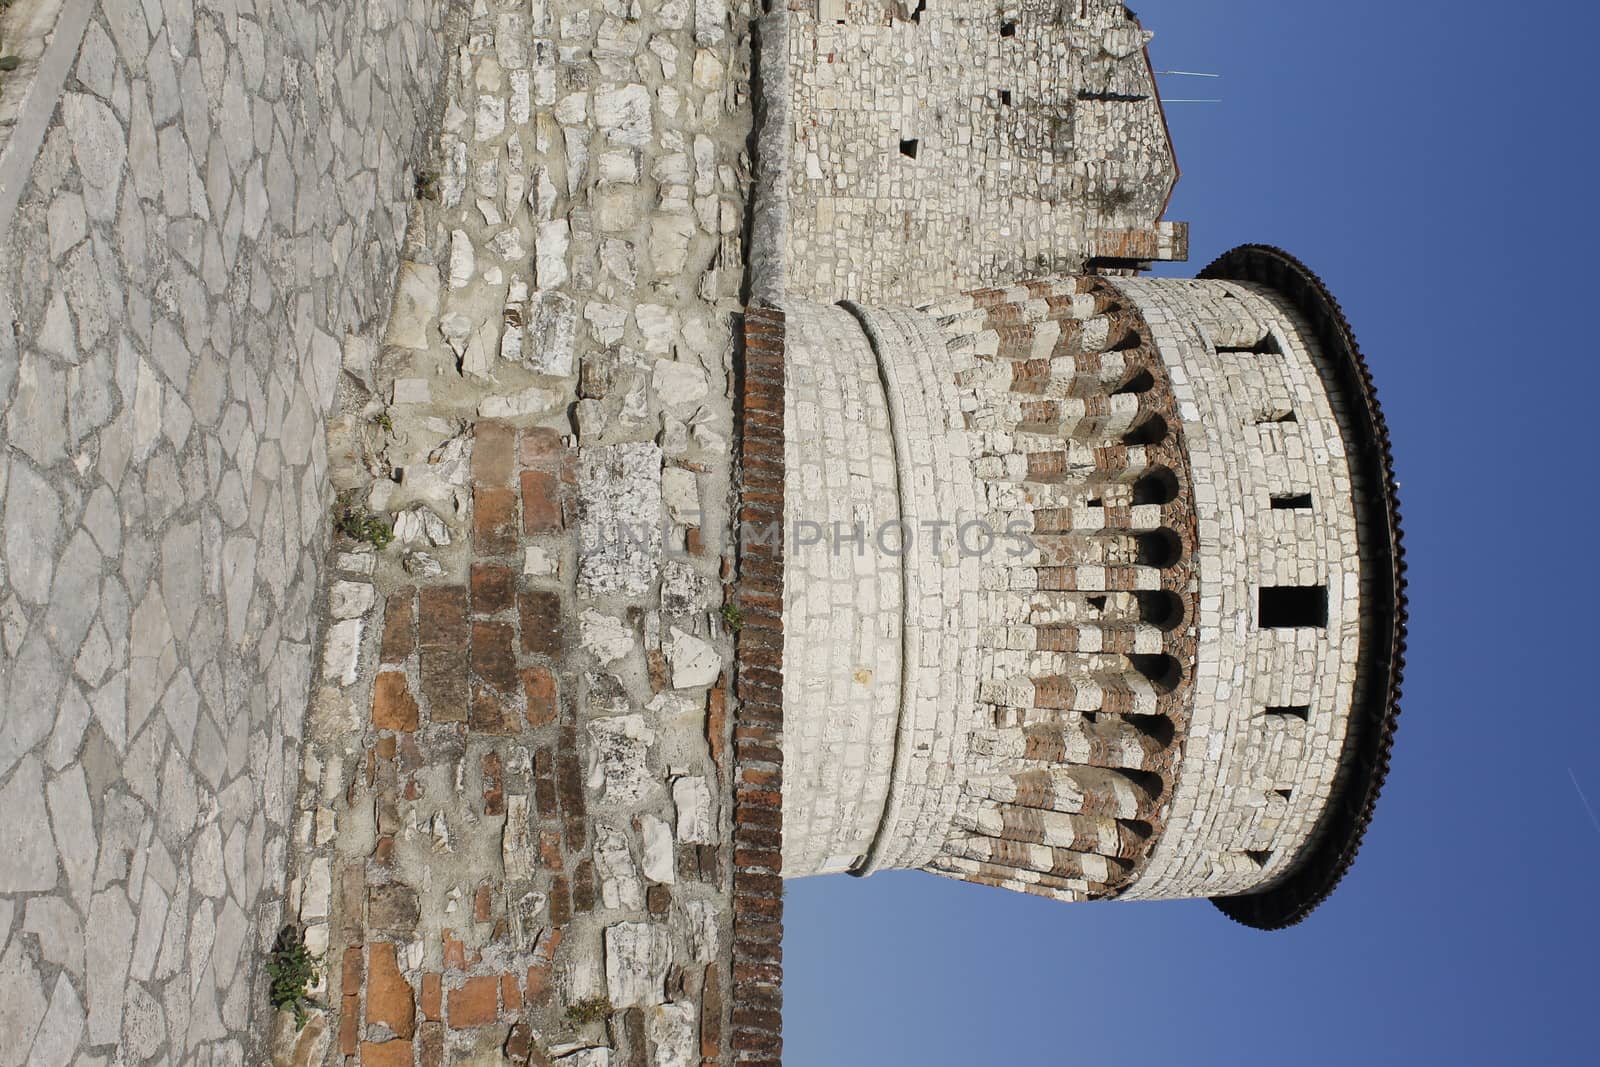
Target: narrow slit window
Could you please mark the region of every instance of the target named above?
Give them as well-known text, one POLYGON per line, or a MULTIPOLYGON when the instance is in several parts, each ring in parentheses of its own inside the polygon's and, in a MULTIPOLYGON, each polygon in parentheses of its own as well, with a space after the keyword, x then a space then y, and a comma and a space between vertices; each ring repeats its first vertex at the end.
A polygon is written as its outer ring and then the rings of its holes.
POLYGON ((1222 354, 1281 355, 1282 349, 1273 333, 1268 332, 1261 340, 1252 345, 1245 346, 1216 345, 1217 351, 1222 354))
POLYGON ((900 142, 900 153, 907 158, 916 159, 919 153, 919 139, 902 139, 900 142))
POLYGON ((999 98, 1002 105, 1009 106, 1012 104, 1012 92, 1009 90, 999 90, 999 98))
POLYGON ((1271 504, 1272 510, 1311 510, 1313 506, 1311 494, 1293 494, 1289 495, 1272 496, 1271 504))
POLYGON ((1304 587, 1287 586, 1283 587, 1261 587, 1258 602, 1260 627, 1270 629, 1327 627, 1328 599, 1326 586, 1304 587))
POLYGON ((1310 708, 1308 705, 1294 705, 1290 706, 1281 706, 1269 707, 1265 709, 1267 715, 1294 718, 1304 721, 1309 719, 1310 708))

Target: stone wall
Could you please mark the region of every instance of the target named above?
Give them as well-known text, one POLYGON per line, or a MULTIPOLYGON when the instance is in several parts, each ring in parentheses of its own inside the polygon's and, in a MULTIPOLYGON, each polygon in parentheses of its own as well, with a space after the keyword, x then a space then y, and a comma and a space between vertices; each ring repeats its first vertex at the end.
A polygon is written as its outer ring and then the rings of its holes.
POLYGON ((1 1064, 260 1063, 264 954, 278 930, 302 717, 316 657, 317 611, 329 492, 322 427, 336 394, 342 348, 383 322, 413 185, 411 166, 435 94, 443 0, 62 1, 49 48, 29 54, 31 77, 4 87, 9 123, 0 169, 0 651, 0 800, 8 814, 0 839, 1 1064))
MULTIPOLYGON (((352 510, 392 527, 395 541, 381 548, 345 539, 335 546, 329 632, 312 706, 294 849, 292 902, 310 943, 333 963, 317 992, 331 1007, 278 1046, 282 1062, 435 1065, 449 1063, 675 1064, 733 1062, 738 1021, 729 667, 741 615, 723 600, 735 559, 729 538, 735 353, 750 129, 748 10, 710 0, 641 6, 607 0, 506 0, 478 6, 450 40, 441 133, 409 232, 384 345, 346 360, 345 408, 332 429, 332 476, 352 510)), ((744 763, 737 772, 760 792, 764 768, 744 763)))
POLYGON ((1187 258, 1187 227, 1160 221, 1178 173, 1145 47, 1149 36, 1116 0, 1067 5, 1035 0, 976 6, 949 3, 905 4, 873 0, 808 0, 784 5, 761 21, 763 117, 756 292, 821 300, 848 298, 878 305, 911 305, 986 285, 1077 269, 1094 256, 1126 262, 1187 258))

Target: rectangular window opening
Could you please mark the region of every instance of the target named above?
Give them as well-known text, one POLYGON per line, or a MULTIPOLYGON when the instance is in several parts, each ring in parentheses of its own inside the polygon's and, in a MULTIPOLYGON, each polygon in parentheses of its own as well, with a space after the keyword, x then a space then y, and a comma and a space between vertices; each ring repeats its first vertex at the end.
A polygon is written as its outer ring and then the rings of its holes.
POLYGON ((1328 614, 1328 595, 1326 586, 1304 587, 1287 586, 1283 587, 1261 587, 1258 599, 1259 623, 1262 628, 1272 629, 1326 627, 1328 614))
POLYGON ((1253 345, 1245 346, 1216 345, 1217 351, 1221 353, 1256 355, 1282 355, 1282 350, 1275 335, 1269 331, 1264 337, 1253 345))
POLYGON ((1010 106, 1013 101, 1012 92, 1009 90, 999 90, 999 96, 1001 104, 1005 106, 1010 106))
POLYGON ((912 159, 917 159, 919 151, 919 139, 902 139, 900 142, 900 150, 902 155, 912 159))
POLYGON ((1302 720, 1308 720, 1310 709, 1309 705, 1296 705, 1292 706, 1285 706, 1267 707, 1264 712, 1270 716, 1292 717, 1302 720))
POLYGON ((1014 37, 1016 33, 1016 24, 1015 20, 1003 20, 1000 27, 1000 36, 1005 37, 1014 37))
POLYGON ((1291 495, 1274 496, 1271 500, 1271 509, 1276 510, 1311 510, 1313 506, 1311 494, 1297 494, 1291 495))

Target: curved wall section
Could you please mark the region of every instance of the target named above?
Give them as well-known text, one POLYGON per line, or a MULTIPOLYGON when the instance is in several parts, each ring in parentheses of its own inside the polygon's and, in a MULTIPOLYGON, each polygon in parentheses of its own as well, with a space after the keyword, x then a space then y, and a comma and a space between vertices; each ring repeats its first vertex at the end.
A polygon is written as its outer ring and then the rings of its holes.
POLYGON ((785 793, 808 797, 808 803, 784 806, 784 861, 788 876, 850 870, 871 848, 889 792, 901 693, 903 575, 900 563, 854 535, 900 519, 898 471, 885 396, 874 352, 857 319, 845 309, 795 301, 786 305, 785 440, 786 568, 784 612, 785 793))
POLYGON ((1239 282, 1118 279, 1115 286, 1132 300, 1149 326, 1179 402, 1197 494, 1207 512, 1198 525, 1199 631, 1189 734, 1169 810, 1167 831, 1155 846, 1147 869, 1126 895, 1138 899, 1230 895, 1258 888, 1291 869, 1306 846, 1329 799, 1344 745, 1360 634, 1360 556, 1347 460, 1330 398, 1316 369, 1317 342, 1289 301, 1265 288, 1239 282))

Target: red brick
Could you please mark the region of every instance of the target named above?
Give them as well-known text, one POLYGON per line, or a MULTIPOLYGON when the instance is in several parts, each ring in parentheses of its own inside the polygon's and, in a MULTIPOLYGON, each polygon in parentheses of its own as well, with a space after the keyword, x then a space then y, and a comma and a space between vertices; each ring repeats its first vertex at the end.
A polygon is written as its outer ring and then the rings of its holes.
POLYGON ((503 779, 503 762, 498 752, 490 751, 483 756, 481 763, 483 782, 484 814, 491 817, 505 814, 503 779))
POLYGON ((442 975, 438 973, 426 973, 421 977, 420 1006, 423 1016, 427 1020, 437 1022, 442 1018, 442 975))
POLYGON ((414 624, 415 614, 413 606, 414 589, 406 588, 397 591, 388 599, 385 609, 385 620, 381 644, 380 659, 383 664, 396 664, 404 662, 415 648, 414 624))
POLYGON ((414 1061, 411 1040, 393 1040, 381 1043, 363 1042, 360 1047, 361 1063, 362 1067, 413 1067, 414 1061))
POLYGON ((564 861, 561 845, 561 835, 556 831, 540 830, 539 835, 539 847, 541 862, 546 869, 560 873, 564 868, 564 861))
POLYGON ((563 519, 560 482, 558 475, 546 471, 528 470, 522 472, 520 480, 523 506, 522 530, 526 534, 552 533, 563 529, 563 519))
POLYGON ((341 976, 341 992, 346 995, 359 994, 363 973, 362 949, 358 946, 347 948, 343 956, 341 976))
POLYGON ((471 665, 474 673, 483 681, 502 693, 515 693, 518 683, 513 627, 507 623, 477 622, 472 625, 471 665))
POLYGON ((468 718, 468 726, 473 732, 500 736, 510 736, 518 731, 518 714, 505 697, 488 687, 475 683, 472 687, 471 703, 468 718))
POLYGON ((568 880, 563 876, 558 875, 553 880, 549 902, 549 919, 554 926, 563 927, 570 921, 572 912, 568 880))
POLYGON ((450 930, 443 930, 442 935, 444 964, 447 968, 464 969, 467 965, 465 946, 463 942, 456 938, 450 930))
POLYGON ((725 760, 727 721, 727 702, 726 675, 719 677, 716 687, 709 692, 706 733, 711 755, 720 772, 725 772, 725 760))
POLYGON ((530 1005, 541 1006, 551 1000, 552 990, 552 966, 547 963, 541 963, 529 967, 527 972, 526 999, 530 1005))
POLYGON ((532 1031, 525 1022, 517 1022, 511 1029, 503 1049, 504 1055, 511 1063, 519 1066, 527 1064, 532 1050, 532 1031))
POLYGON ((536 428, 523 431, 520 449, 520 459, 523 467, 551 471, 559 471, 567 453, 567 448, 559 433, 553 430, 536 428))
POLYGON ((592 860, 586 858, 579 861, 574 867, 572 889, 574 911, 581 913, 592 911, 596 903, 596 891, 594 865, 592 860))
MULTIPOLYGON (((353 992, 343 996, 339 1025, 339 1048, 342 1055, 351 1056, 356 1053, 359 1041, 359 995, 353 992)), ((359 948, 354 950, 359 954, 359 948)))
POLYGON ((668 886, 653 884, 648 889, 646 895, 647 907, 650 914, 659 916, 667 914, 670 909, 671 901, 671 892, 668 886))
POLYGON ((474 920, 481 923, 491 922, 493 916, 493 883, 485 882, 477 887, 474 897, 474 920))
POLYGON ((543 666, 524 669, 520 672, 526 703, 526 718, 529 725, 535 727, 547 725, 555 721, 557 714, 557 683, 554 674, 543 666))
POLYGON ((378 674, 374 686, 372 708, 372 723, 378 729, 401 731, 415 731, 419 724, 419 708, 411 692, 404 672, 390 671, 378 674))
POLYGON ((468 602, 467 589, 459 586, 424 587, 420 592, 419 609, 419 624, 420 642, 423 648, 437 648, 448 649, 465 647, 468 636, 468 602))
POLYGON ((560 594, 552 592, 524 590, 518 596, 522 633, 521 644, 524 652, 557 658, 562 655, 564 645, 560 594))
POLYGON ((510 483, 514 467, 515 431, 504 423, 486 421, 477 423, 474 429, 471 468, 472 478, 476 486, 504 486, 510 483))
POLYGON ((421 690, 428 702, 430 722, 466 722, 468 707, 468 656, 463 635, 462 645, 455 648, 423 648, 420 659, 421 690))
POLYGON ((409 1040, 414 1031, 415 1011, 412 988, 405 980, 396 962, 395 944, 386 942, 374 942, 369 945, 370 958, 367 991, 366 1020, 368 1024, 381 1023, 388 1026, 398 1037, 409 1040))
POLYGON ((504 974, 500 977, 502 1002, 505 1010, 508 1014, 514 1014, 522 1010, 523 1002, 516 976, 512 974, 504 974))
POLYGON ((445 1030, 442 1023, 436 1021, 423 1024, 421 1028, 420 1054, 417 1062, 419 1067, 444 1067, 445 1030))
POLYGON ((496 1021, 499 1013, 498 1002, 499 980, 493 976, 469 978, 461 988, 449 991, 447 1015, 449 1026, 458 1029, 487 1025, 496 1021))
POLYGON ((478 615, 492 615, 511 608, 515 597, 516 573, 509 567, 502 564, 483 562, 475 562, 471 568, 470 584, 472 612, 478 615))
POLYGON ((474 549, 482 555, 506 555, 515 551, 517 543, 517 493, 511 489, 489 488, 474 488, 474 549))
POLYGON ((701 1056, 710 1058, 720 1055, 722 1017, 722 1002, 720 973, 717 964, 711 964, 706 969, 701 1001, 701 1056))

